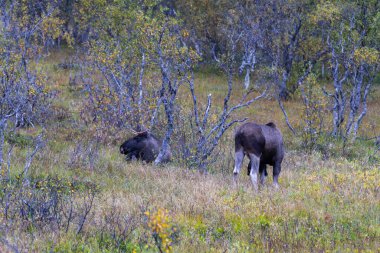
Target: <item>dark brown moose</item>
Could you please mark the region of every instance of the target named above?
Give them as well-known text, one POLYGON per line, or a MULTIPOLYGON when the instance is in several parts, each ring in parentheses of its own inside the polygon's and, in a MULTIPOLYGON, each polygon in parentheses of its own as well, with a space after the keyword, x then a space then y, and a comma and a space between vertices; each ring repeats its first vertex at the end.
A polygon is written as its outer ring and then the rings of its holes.
MULTIPOLYGON (((120 153, 125 155, 126 160, 132 160, 136 159, 144 161, 148 163, 153 162, 156 158, 159 153, 161 146, 161 141, 152 134, 146 131, 144 132, 137 133, 137 135, 129 139, 123 143, 120 147, 120 153)), ((163 163, 169 162, 171 159, 171 152, 169 146, 168 149, 162 160, 163 163)))
POLYGON ((275 187, 278 188, 278 179, 281 169, 281 164, 284 157, 284 153, 283 138, 281 133, 274 123, 271 122, 264 125, 257 124, 252 122, 248 122, 240 126, 235 133, 235 158, 234 181, 236 182, 238 173, 240 172, 243 160, 246 154, 250 160, 248 167, 248 173, 255 189, 258 190, 258 172, 260 175, 260 183, 264 184, 267 173, 266 168, 267 164, 273 166, 273 182, 275 187))

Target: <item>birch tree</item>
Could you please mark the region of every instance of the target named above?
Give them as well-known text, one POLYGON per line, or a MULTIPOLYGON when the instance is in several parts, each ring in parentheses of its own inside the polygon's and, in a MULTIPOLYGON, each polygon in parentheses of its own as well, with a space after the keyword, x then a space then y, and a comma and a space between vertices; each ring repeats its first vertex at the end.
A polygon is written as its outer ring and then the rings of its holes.
POLYGON ((159 124, 164 135, 162 148, 155 162, 157 164, 161 163, 162 154, 166 152, 174 127, 173 119, 178 89, 189 76, 189 72, 198 58, 198 54, 188 45, 189 33, 183 26, 179 19, 156 1, 143 1, 141 5, 132 1, 125 0, 108 3, 101 2, 96 5, 90 5, 81 11, 92 20, 95 14, 100 16, 94 23, 91 36, 95 38, 88 42, 88 56, 86 60, 88 67, 84 76, 87 99, 86 111, 90 113, 91 123, 96 123, 107 129, 113 127, 117 129, 129 129, 135 131, 150 131, 159 124), (100 18, 103 14, 102 9, 106 9, 106 18, 100 18))
MULTIPOLYGON (((36 66, 45 46, 50 43, 61 34, 59 28, 60 24, 60 20, 56 18, 56 1, 46 2, 43 9, 38 3, 26 1, 13 1, 1 0, 0 3, 0 169, 2 178, 8 178, 10 169, 10 155, 12 151, 12 145, 6 146, 6 136, 16 132, 21 127, 26 126, 33 127, 41 124, 45 120, 47 111, 51 100, 51 93, 46 85, 47 80, 45 75, 36 66), (7 158, 5 157, 6 147, 8 151, 7 158), (5 159, 7 159, 7 166, 5 166, 5 159)), ((26 174, 35 153, 41 146, 41 141, 37 141, 27 160, 23 173, 26 174)))
POLYGON ((376 18, 378 14, 377 7, 378 1, 360 1, 357 3, 321 3, 311 18, 320 26, 321 37, 325 39, 326 46, 329 52, 329 60, 334 89, 333 92, 324 91, 332 100, 332 135, 354 140, 357 136, 358 130, 363 119, 367 112, 367 98, 370 93, 374 78, 379 70, 379 41, 373 38, 378 31, 376 18))

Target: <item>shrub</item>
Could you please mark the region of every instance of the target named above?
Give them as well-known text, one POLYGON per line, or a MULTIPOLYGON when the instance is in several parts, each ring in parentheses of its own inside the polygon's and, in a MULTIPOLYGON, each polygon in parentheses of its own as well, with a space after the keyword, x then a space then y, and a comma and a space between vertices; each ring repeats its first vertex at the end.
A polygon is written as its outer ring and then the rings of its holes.
POLYGON ((163 208, 158 208, 157 210, 152 212, 146 211, 145 214, 148 220, 148 227, 149 227, 156 246, 160 252, 172 252, 172 244, 176 241, 178 234, 177 228, 173 224, 169 215, 169 211, 163 208))

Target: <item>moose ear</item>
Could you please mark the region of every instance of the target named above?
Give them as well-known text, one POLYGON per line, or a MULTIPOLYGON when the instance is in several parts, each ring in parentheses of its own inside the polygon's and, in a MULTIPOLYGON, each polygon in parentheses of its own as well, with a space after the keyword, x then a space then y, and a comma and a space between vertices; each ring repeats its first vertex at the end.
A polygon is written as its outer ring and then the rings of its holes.
POLYGON ((144 132, 139 132, 137 136, 142 137, 147 137, 148 135, 148 131, 142 131, 144 132))

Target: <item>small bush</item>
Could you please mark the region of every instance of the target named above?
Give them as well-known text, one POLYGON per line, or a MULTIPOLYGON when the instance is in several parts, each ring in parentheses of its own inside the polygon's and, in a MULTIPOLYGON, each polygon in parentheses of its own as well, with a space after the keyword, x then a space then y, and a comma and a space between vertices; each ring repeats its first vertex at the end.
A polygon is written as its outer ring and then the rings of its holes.
POLYGON ((29 146, 33 143, 33 139, 29 136, 21 133, 11 133, 7 135, 6 135, 5 139, 9 144, 14 145, 15 145, 21 148, 25 148, 29 146))
POLYGON ((173 243, 177 240, 178 232, 177 228, 173 224, 169 215, 168 210, 160 208, 152 212, 146 211, 145 214, 148 220, 148 227, 150 228, 153 239, 156 246, 160 252, 172 252, 172 247, 173 243))
POLYGON ((67 232, 72 225, 75 224, 77 233, 81 232, 87 220, 94 199, 98 192, 97 186, 92 183, 49 176, 26 179, 18 175, 16 178, 6 181, 1 181, 0 204, 2 211, 1 216, 5 225, 10 228, 32 234, 36 231, 40 231, 67 232))

